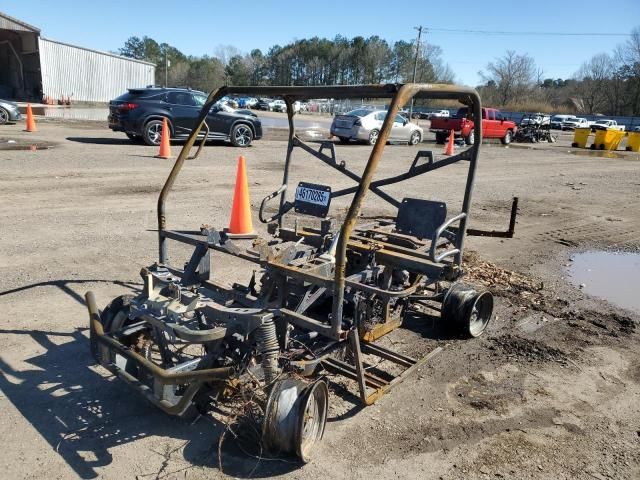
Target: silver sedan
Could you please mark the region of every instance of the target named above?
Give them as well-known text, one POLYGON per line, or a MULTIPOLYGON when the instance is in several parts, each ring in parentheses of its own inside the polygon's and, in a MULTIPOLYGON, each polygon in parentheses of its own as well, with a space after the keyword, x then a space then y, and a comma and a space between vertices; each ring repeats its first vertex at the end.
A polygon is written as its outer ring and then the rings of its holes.
MULTIPOLYGON (((365 141, 371 145, 375 144, 388 111, 382 110, 364 109, 360 108, 349 112, 343 115, 339 115, 334 118, 330 130, 331 134, 338 137, 342 143, 346 143, 352 140, 365 141)), ((423 138, 423 129, 419 126, 410 122, 405 118, 398 114, 394 120, 389 139, 390 142, 401 142, 413 145, 419 144, 423 138)))

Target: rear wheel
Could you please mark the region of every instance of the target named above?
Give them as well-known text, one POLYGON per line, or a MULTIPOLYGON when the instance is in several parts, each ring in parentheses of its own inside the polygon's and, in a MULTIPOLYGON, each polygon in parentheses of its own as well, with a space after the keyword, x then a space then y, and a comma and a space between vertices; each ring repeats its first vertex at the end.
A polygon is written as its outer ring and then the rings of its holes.
POLYGON ((436 143, 439 144, 445 144, 447 139, 446 134, 440 133, 436 133, 436 143))
POLYGON ((504 137, 501 140, 502 144, 507 145, 511 143, 512 139, 513 132, 511 130, 507 130, 504 137))
POLYGON ((466 145, 473 145, 475 142, 475 134, 474 130, 470 130, 472 131, 468 134, 468 136, 464 138, 466 145))
POLYGON ((350 137, 344 137, 340 136, 342 137, 338 137, 340 142, 344 144, 348 143, 350 139, 348 138, 350 137))
POLYGON ((142 137, 145 143, 150 146, 159 146, 161 141, 163 125, 163 122, 160 120, 154 119, 156 120, 151 120, 145 124, 142 137))
POLYGON ((444 298, 442 306, 442 319, 460 336, 469 338, 478 337, 483 333, 491 318, 493 309, 493 295, 488 291, 477 292, 472 286, 458 282, 455 282, 447 291, 444 298))
POLYGON ((237 147, 248 147, 252 143, 253 137, 253 132, 250 126, 243 124, 238 124, 233 127, 230 140, 233 145, 237 147))
POLYGON ((272 386, 265 410, 262 437, 266 447, 273 452, 296 454, 304 464, 311 460, 314 449, 321 440, 325 429, 328 407, 328 389, 326 384, 322 379, 310 384, 294 378, 286 378, 277 382, 272 386))
POLYGON ((378 139, 379 133, 380 132, 376 129, 375 129, 371 131, 369 135, 368 142, 369 145, 375 145, 378 139))
POLYGON ((412 132, 409 140, 409 144, 412 145, 416 145, 422 142, 422 136, 420 132, 416 130, 417 131, 412 132))
POLYGON ((7 110, 1 107, 0 108, 0 126, 9 122, 9 114, 7 110))

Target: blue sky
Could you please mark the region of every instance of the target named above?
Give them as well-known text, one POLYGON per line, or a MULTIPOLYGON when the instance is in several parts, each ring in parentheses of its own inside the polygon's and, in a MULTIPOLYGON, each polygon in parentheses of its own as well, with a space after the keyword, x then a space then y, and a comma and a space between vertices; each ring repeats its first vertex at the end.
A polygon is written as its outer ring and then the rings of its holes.
MULTIPOLYGON (((218 45, 233 45, 245 53, 257 47, 266 52, 271 46, 313 36, 332 38, 338 34, 348 37, 377 35, 391 42, 416 38, 413 26, 422 25, 427 28, 522 32, 552 32, 628 34, 634 26, 640 26, 640 0, 619 0, 609 3, 601 0, 469 1, 358 1, 350 0, 249 1, 239 2, 194 0, 189 2, 117 0, 105 2, 58 0, 7 0, 0 2, 0 11, 40 28, 44 37, 105 51, 116 51, 129 36, 149 36, 160 42, 166 42, 191 55, 213 55, 218 45)), ((626 38, 619 36, 576 36, 464 34, 427 30, 426 41, 441 46, 444 60, 452 67, 459 82, 475 86, 480 80, 477 73, 490 61, 510 49, 531 55, 548 78, 566 78, 572 75, 583 61, 600 52, 609 52, 626 38)))

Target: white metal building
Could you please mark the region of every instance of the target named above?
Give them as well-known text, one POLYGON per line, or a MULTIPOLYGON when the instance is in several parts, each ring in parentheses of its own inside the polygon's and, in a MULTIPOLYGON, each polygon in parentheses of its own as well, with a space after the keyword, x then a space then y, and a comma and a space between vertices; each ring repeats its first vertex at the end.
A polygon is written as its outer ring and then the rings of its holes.
POLYGON ((55 100, 70 97, 72 102, 105 102, 125 92, 127 88, 143 87, 154 83, 155 77, 155 64, 42 38, 39 29, 0 12, 0 97, 21 100, 41 101, 45 96, 55 100))

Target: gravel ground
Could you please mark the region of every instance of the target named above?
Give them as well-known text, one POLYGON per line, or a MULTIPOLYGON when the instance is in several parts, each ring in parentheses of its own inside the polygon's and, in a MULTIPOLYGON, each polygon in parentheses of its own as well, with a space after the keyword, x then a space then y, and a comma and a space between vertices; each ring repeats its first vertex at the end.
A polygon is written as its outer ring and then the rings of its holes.
MULTIPOLYGON (((337 382, 332 384, 332 410, 323 442, 314 461, 303 467, 289 459, 258 459, 244 454, 228 438, 218 458, 218 439, 224 427, 214 417, 202 417, 192 425, 165 416, 93 364, 88 348, 87 315, 82 295, 93 289, 102 307, 114 296, 140 288, 139 270, 157 260, 155 201, 173 162, 154 158, 157 149, 131 143, 98 122, 40 122, 37 134, 23 133, 21 125, 0 126, 0 279, 0 436, 4 439, 0 463, 4 478, 219 478, 226 474, 234 477, 341 478, 402 478, 623 479, 640 478, 640 360, 638 356, 638 315, 582 293, 567 282, 565 267, 571 254, 586 249, 640 250, 640 158, 628 152, 609 159, 570 149, 571 136, 563 135, 557 144, 503 147, 493 142, 483 146, 475 190, 471 227, 505 230, 512 196, 520 197, 519 219, 514 239, 469 237, 467 264, 471 279, 494 290, 497 306, 486 335, 474 341, 461 341, 444 336, 431 316, 413 315, 402 328, 382 340, 407 353, 421 354, 441 345, 444 350, 422 369, 369 408, 361 409, 337 382), (6 150, 9 139, 29 150, 6 150), (31 145, 53 148, 31 150, 31 145)), ((240 150, 222 144, 207 146, 197 160, 188 161, 168 201, 169 227, 191 229, 205 223, 222 227, 227 223, 238 154, 246 156, 254 214, 262 198, 280 185, 285 146, 280 133, 272 130, 251 148, 240 150)), ((464 165, 455 165, 386 189, 389 193, 446 200, 452 213, 460 207, 464 165)), ((320 181, 341 189, 353 184, 300 151, 295 151, 293 180, 320 181)), ((429 140, 419 147, 388 146, 377 178, 406 170, 419 148, 443 151, 429 140)), ((252 270, 238 261, 214 264, 213 275, 225 281, 248 281, 252 270)), ((357 172, 363 169, 370 146, 336 146, 337 157, 357 172)), ((364 215, 391 214, 386 205, 369 195, 364 215)), ((177 265, 189 253, 175 248, 170 254, 177 265)), ((345 202, 335 202, 336 212, 345 207, 345 202)), ((256 229, 264 234, 255 214, 256 229)))

